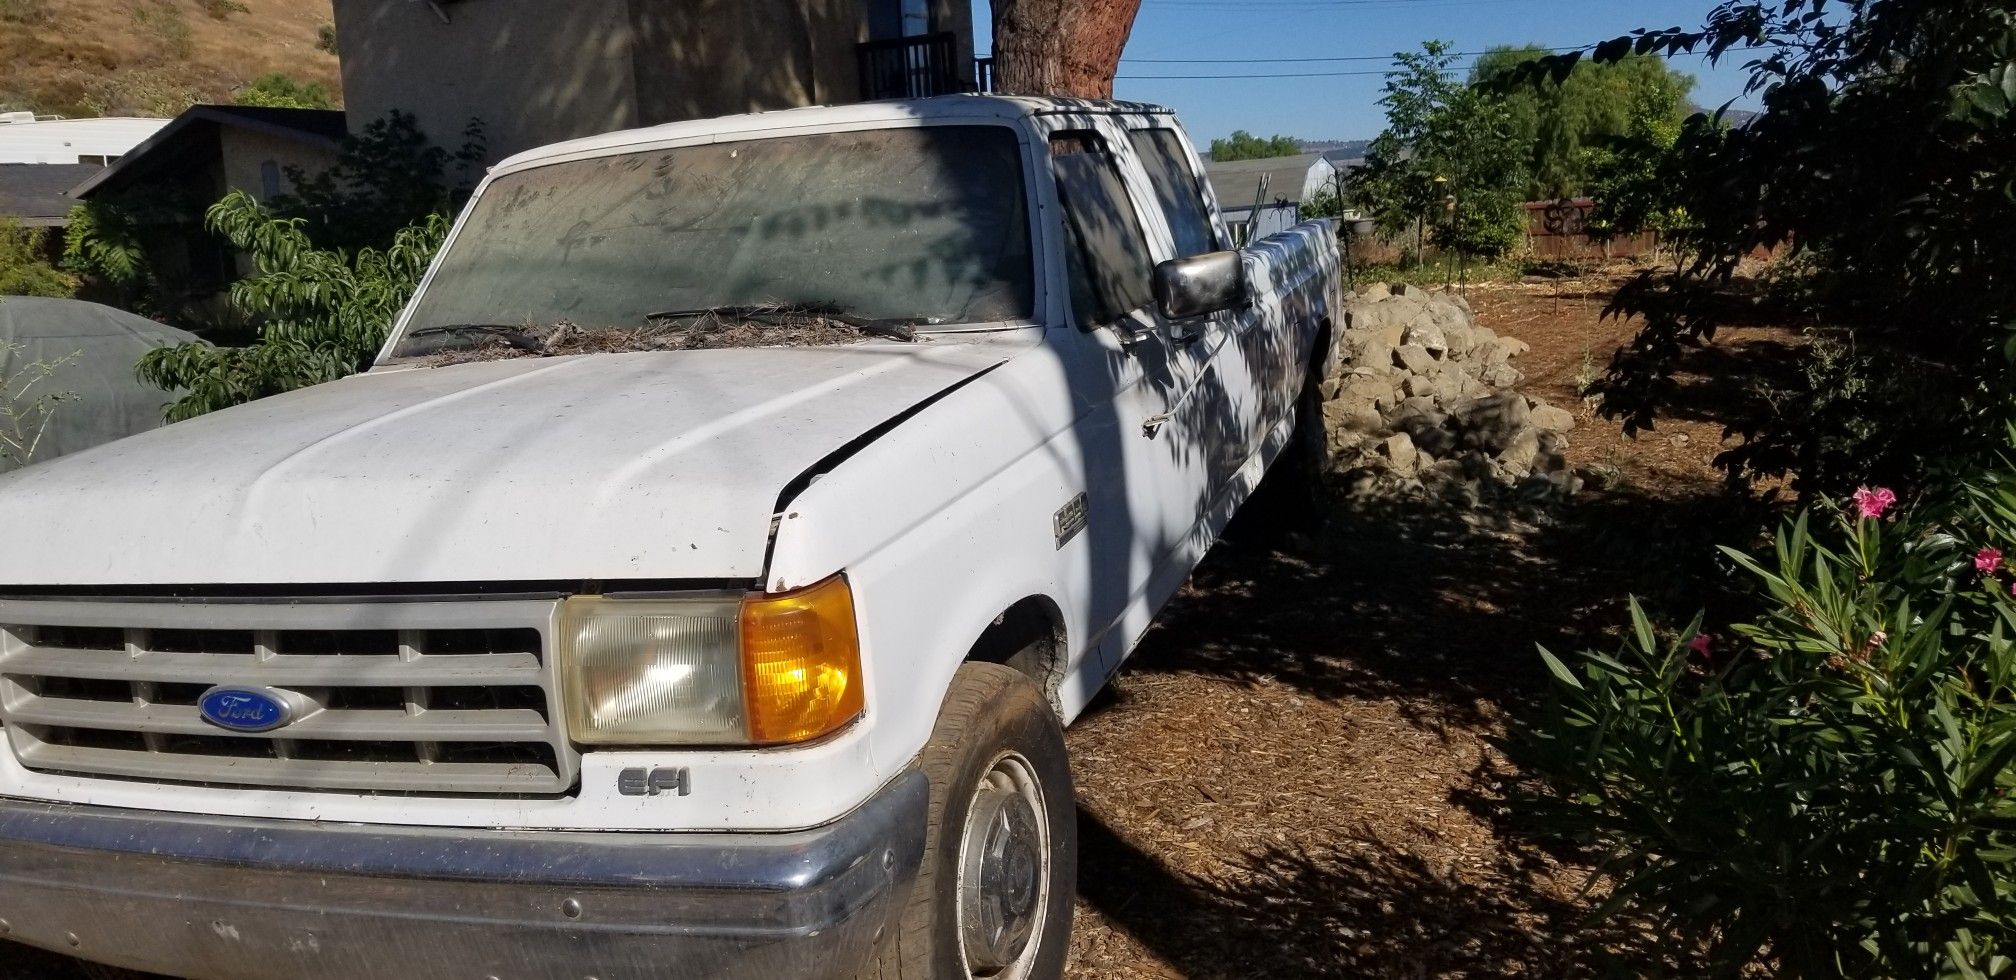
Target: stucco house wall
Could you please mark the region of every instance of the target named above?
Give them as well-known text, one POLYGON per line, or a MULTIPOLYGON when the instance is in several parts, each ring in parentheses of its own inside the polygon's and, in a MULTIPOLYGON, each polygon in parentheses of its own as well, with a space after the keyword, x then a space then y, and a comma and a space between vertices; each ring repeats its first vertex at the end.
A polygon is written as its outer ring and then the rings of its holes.
POLYGON ((548 142, 639 125, 628 0, 482 0, 442 5, 446 23, 430 4, 410 0, 337 0, 334 6, 346 107, 354 132, 396 109, 411 113, 436 145, 458 147, 471 120, 480 117, 493 159, 548 142))
POLYGON ((337 153, 330 149, 249 130, 224 129, 219 132, 222 183, 218 196, 231 189, 242 189, 264 202, 277 194, 292 194, 294 185, 285 176, 290 166, 310 175, 319 173, 334 165, 337 153), (266 173, 268 163, 273 165, 278 188, 269 187, 266 173))
MULTIPOLYGON (((745 112, 858 101, 862 98, 857 45, 887 30, 899 0, 473 0, 428 3, 411 0, 335 0, 334 9, 349 121, 356 130, 396 109, 412 113, 436 145, 458 147, 471 118, 481 118, 492 160, 535 146, 620 129, 745 112)), ((970 62, 973 49, 971 9, 966 0, 929 0, 932 32, 954 32, 960 56, 970 62)))

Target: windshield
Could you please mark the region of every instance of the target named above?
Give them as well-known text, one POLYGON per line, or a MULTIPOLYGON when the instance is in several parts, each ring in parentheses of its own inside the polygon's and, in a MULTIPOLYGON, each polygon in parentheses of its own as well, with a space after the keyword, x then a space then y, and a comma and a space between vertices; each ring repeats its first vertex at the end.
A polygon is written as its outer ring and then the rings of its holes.
POLYGON ((996 126, 949 126, 822 134, 676 148, 567 162, 499 177, 480 196, 414 309, 393 357, 432 354, 496 343, 500 329, 648 330, 671 319, 753 309, 811 310, 864 321, 900 320, 920 327, 1028 318, 1033 303, 1033 273, 1018 141, 1012 129, 996 126))

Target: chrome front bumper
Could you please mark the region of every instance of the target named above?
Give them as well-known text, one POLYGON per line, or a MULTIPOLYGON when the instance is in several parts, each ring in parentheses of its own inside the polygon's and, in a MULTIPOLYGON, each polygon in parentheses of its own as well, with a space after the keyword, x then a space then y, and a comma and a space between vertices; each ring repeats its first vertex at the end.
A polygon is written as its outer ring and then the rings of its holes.
POLYGON ((912 769, 844 819, 817 829, 785 834, 599 833, 470 831, 249 820, 0 800, 0 937, 123 967, 208 980, 288 978, 516 978, 749 977, 764 980, 851 975, 906 900, 921 860, 929 788, 922 773, 912 769))

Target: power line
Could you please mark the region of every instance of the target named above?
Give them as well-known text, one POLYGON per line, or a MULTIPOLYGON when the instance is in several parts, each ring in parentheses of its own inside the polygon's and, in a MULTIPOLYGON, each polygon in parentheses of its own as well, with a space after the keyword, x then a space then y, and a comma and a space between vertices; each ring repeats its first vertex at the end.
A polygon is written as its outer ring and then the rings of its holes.
MULTIPOLYGON (((1383 76, 1390 74, 1392 69, 1346 71, 1215 74, 1193 74, 1117 75, 1115 80, 1214 80, 1358 77, 1383 76)), ((1237 65, 1242 64, 1262 64, 1307 61, 1348 60, 1347 59, 1230 59, 1158 62, 1168 64, 1184 63, 1237 65)), ((1670 59, 1690 57, 1708 57, 1706 52, 1681 52, 1677 53, 1654 53, 1654 56, 1670 59)), ((1594 50, 1595 44, 1581 47, 1545 49, 1552 53, 1594 50)), ((1349 60, 1393 60, 1390 56, 1352 56, 1349 60)), ((1766 45, 1730 47, 1726 53, 1755 50, 1766 45)), ((1444 74, 1456 74, 1463 70, 1461 66, 1456 66, 1444 74)), ((1457 57, 1477 57, 1481 55, 1469 54, 1457 57)))
MULTIPOLYGON (((1121 63, 1146 64, 1273 64, 1339 62, 1392 62, 1395 58, 1395 54, 1299 58, 1243 58, 1237 57, 1186 59, 1121 58, 1121 63)), ((1536 50, 1548 53, 1563 53, 1593 50, 1594 44, 1580 47, 1536 48, 1518 47, 1519 51, 1536 50)), ((1491 52, 1452 52, 1447 56, 1459 58, 1469 58, 1480 57, 1491 52)))

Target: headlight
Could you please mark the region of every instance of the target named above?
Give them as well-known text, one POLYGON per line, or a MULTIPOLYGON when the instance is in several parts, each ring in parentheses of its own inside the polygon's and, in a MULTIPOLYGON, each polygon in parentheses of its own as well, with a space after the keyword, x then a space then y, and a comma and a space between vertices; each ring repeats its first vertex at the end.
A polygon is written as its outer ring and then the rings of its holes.
POLYGON ((562 614, 561 653, 571 736, 579 743, 610 745, 784 744, 810 740, 834 731, 862 713, 864 697, 851 592, 844 577, 836 576, 810 588, 781 595, 752 594, 742 599, 628 600, 580 597, 565 601, 562 614))

